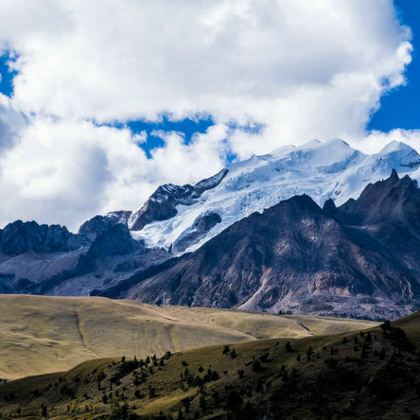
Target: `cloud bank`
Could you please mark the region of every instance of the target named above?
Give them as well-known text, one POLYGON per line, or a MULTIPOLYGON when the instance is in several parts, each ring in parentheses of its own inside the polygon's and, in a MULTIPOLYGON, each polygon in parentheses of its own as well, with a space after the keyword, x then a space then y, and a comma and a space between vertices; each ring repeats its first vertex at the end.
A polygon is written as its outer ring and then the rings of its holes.
POLYGON ((366 149, 377 149, 392 136, 402 136, 402 132, 372 133, 366 141, 365 127, 383 94, 405 83, 404 71, 411 59, 410 31, 399 22, 391 0, 318 0, 309 2, 305 0, 143 0, 0 0, 2 15, 0 30, 0 50, 14 52, 18 58, 12 64, 17 73, 13 81, 14 92, 11 98, 0 96, 0 194, 8 200, 0 210, 0 224, 19 218, 67 224, 74 228, 86 217, 112 210, 137 208, 158 184, 165 182, 187 183, 210 175, 224 166, 228 153, 243 158, 253 153, 265 153, 282 145, 302 143, 314 138, 342 137, 366 149), (137 143, 146 139, 121 126, 125 121, 138 119, 159 120, 163 114, 178 119, 211 115, 215 123, 205 134, 196 134, 188 145, 178 133, 159 133, 166 145, 152 151, 150 160, 137 143), (261 130, 243 129, 257 123, 261 130))

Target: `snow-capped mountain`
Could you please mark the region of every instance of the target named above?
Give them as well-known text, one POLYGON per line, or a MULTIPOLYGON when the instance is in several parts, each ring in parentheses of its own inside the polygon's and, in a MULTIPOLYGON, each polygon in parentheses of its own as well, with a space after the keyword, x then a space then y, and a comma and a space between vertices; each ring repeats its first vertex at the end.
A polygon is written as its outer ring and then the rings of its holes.
POLYGON ((173 258, 151 268, 141 271, 126 279, 105 289, 93 291, 92 294, 116 298, 130 298, 149 303, 218 307, 230 307, 254 311, 305 313, 319 315, 360 317, 373 319, 398 318, 420 308, 420 190, 416 182, 408 176, 400 178, 394 169, 387 179, 368 185, 357 200, 351 199, 337 208, 331 199, 321 208, 308 195, 298 195, 274 205, 262 213, 256 212, 227 228, 195 251, 173 258))
POLYGON ((144 240, 147 247, 152 248, 159 247, 171 250, 173 254, 178 255, 186 251, 193 251, 234 223, 255 212, 259 212, 295 195, 307 194, 318 204, 322 206, 325 201, 331 198, 340 206, 350 198, 357 198, 366 185, 388 177, 393 168, 401 175, 409 174, 413 179, 420 180, 420 156, 415 150, 403 143, 393 141, 378 153, 369 155, 354 149, 343 140, 335 140, 324 142, 315 140, 299 147, 284 147, 262 156, 253 156, 247 160, 233 164, 215 176, 193 186, 189 185, 184 186, 166 185, 159 188, 142 207, 129 218, 129 227, 134 238, 144 240))

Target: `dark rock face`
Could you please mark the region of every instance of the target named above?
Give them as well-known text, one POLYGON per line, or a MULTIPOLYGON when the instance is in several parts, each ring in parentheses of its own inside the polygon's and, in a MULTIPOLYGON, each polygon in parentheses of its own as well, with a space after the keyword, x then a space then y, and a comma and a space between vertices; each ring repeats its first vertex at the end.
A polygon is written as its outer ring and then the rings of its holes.
POLYGON ((90 247, 86 254, 81 256, 77 266, 73 275, 78 275, 88 273, 97 269, 99 264, 109 257, 131 254, 142 246, 132 239, 126 224, 118 223, 103 233, 98 235, 90 247))
POLYGON ((179 186, 171 184, 166 184, 158 188, 144 205, 134 214, 130 223, 130 228, 136 231, 141 230, 146 225, 154 221, 159 221, 169 219, 177 214, 176 205, 188 203, 194 187, 190 185, 179 186))
POLYGON ((204 215, 200 216, 195 220, 191 229, 185 232, 177 239, 173 245, 172 251, 177 252, 182 252, 186 249, 191 245, 195 243, 200 239, 205 236, 206 233, 216 225, 222 221, 221 217, 217 213, 211 212, 204 215))
POLYGON ((336 215, 337 211, 336 205, 332 199, 328 199, 324 204, 323 209, 324 214, 328 216, 333 217, 336 215))
POLYGON ((418 187, 416 181, 407 176, 399 179, 397 172, 393 170, 391 175, 388 179, 373 184, 369 184, 362 193, 358 200, 350 200, 340 207, 340 212, 339 219, 343 221, 347 221, 360 225, 370 225, 384 223, 404 223, 412 225, 420 226, 419 212, 420 206, 420 196, 418 187))
POLYGON ((129 211, 117 211, 104 216, 98 215, 87 221, 83 223, 79 229, 79 235, 86 237, 90 242, 94 241, 97 236, 103 234, 114 226, 119 223, 127 224, 128 219, 132 213, 129 211))
POLYGON ((397 317, 414 309, 420 299, 420 190, 408 176, 400 180, 394 172, 389 179, 368 186, 358 200, 352 200, 337 209, 331 202, 322 209, 308 196, 296 196, 267 210, 263 214, 255 213, 231 226, 197 250, 145 273, 137 274, 124 283, 100 293, 112 297, 131 297, 142 301, 201 306, 238 307, 251 310, 286 311, 342 316, 376 318, 397 317))
POLYGON ((177 214, 176 206, 180 204, 186 205, 190 205, 197 199, 207 190, 214 188, 221 182, 228 172, 228 169, 222 169, 219 173, 212 177, 201 181, 194 186, 187 184, 182 186, 171 184, 166 184, 161 186, 154 192, 146 203, 136 212, 130 217, 129 224, 131 230, 138 231, 151 222, 166 220, 173 217, 177 214))
POLYGON ((121 223, 118 223, 103 233, 98 235, 90 247, 85 257, 92 260, 102 259, 108 257, 120 255, 125 255, 133 252, 141 247, 142 245, 134 240, 131 236, 127 226, 121 223))
POLYGON ((57 225, 40 225, 35 222, 23 222, 19 220, 8 225, 2 230, 0 238, 0 249, 3 254, 10 255, 16 255, 28 252, 46 253, 61 252, 67 252, 82 246, 82 241, 75 235, 70 233, 67 228, 57 225))

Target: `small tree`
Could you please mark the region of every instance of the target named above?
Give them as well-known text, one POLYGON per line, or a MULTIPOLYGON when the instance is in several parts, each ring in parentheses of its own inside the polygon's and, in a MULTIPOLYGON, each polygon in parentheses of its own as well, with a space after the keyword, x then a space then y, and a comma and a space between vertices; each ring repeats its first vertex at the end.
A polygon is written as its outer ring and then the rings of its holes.
POLYGON ((294 351, 294 350, 291 345, 290 341, 287 341, 285 344, 285 348, 288 353, 293 353, 294 351))
POLYGON ((386 331, 390 331, 392 327, 391 326, 391 322, 389 320, 385 320, 383 324, 381 324, 381 328, 384 332, 386 331))
POLYGON ((40 412, 40 416, 43 417, 47 418, 48 416, 48 411, 47 407, 43 404, 41 404, 40 412))
POLYGON ((262 370, 261 366, 261 362, 260 364, 259 360, 254 360, 252 364, 252 370, 256 372, 260 372, 262 370))
POLYGON ((313 356, 314 352, 312 346, 309 346, 306 352, 306 356, 308 361, 311 361, 311 357, 313 356))
POLYGON ((148 390, 149 392, 149 398, 154 398, 156 395, 156 391, 154 387, 151 386, 150 385, 148 390))
POLYGON ((207 407, 207 403, 206 399, 202 394, 200 397, 199 404, 200 408, 204 411, 207 407))
POLYGON ((230 351, 230 347, 227 345, 225 345, 222 352, 224 354, 228 354, 230 351))
POLYGON ((235 412, 242 404, 242 399, 238 392, 236 390, 232 390, 228 395, 226 401, 226 405, 227 409, 231 412, 235 412))

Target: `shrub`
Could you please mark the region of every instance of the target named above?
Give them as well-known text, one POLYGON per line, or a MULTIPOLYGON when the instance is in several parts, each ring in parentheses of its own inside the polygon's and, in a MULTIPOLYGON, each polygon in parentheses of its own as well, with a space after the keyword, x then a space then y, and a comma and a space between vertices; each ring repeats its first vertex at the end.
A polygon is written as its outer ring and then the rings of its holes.
POLYGON ((258 360, 254 360, 252 364, 252 370, 255 372, 260 372, 262 369, 261 364, 258 360))

